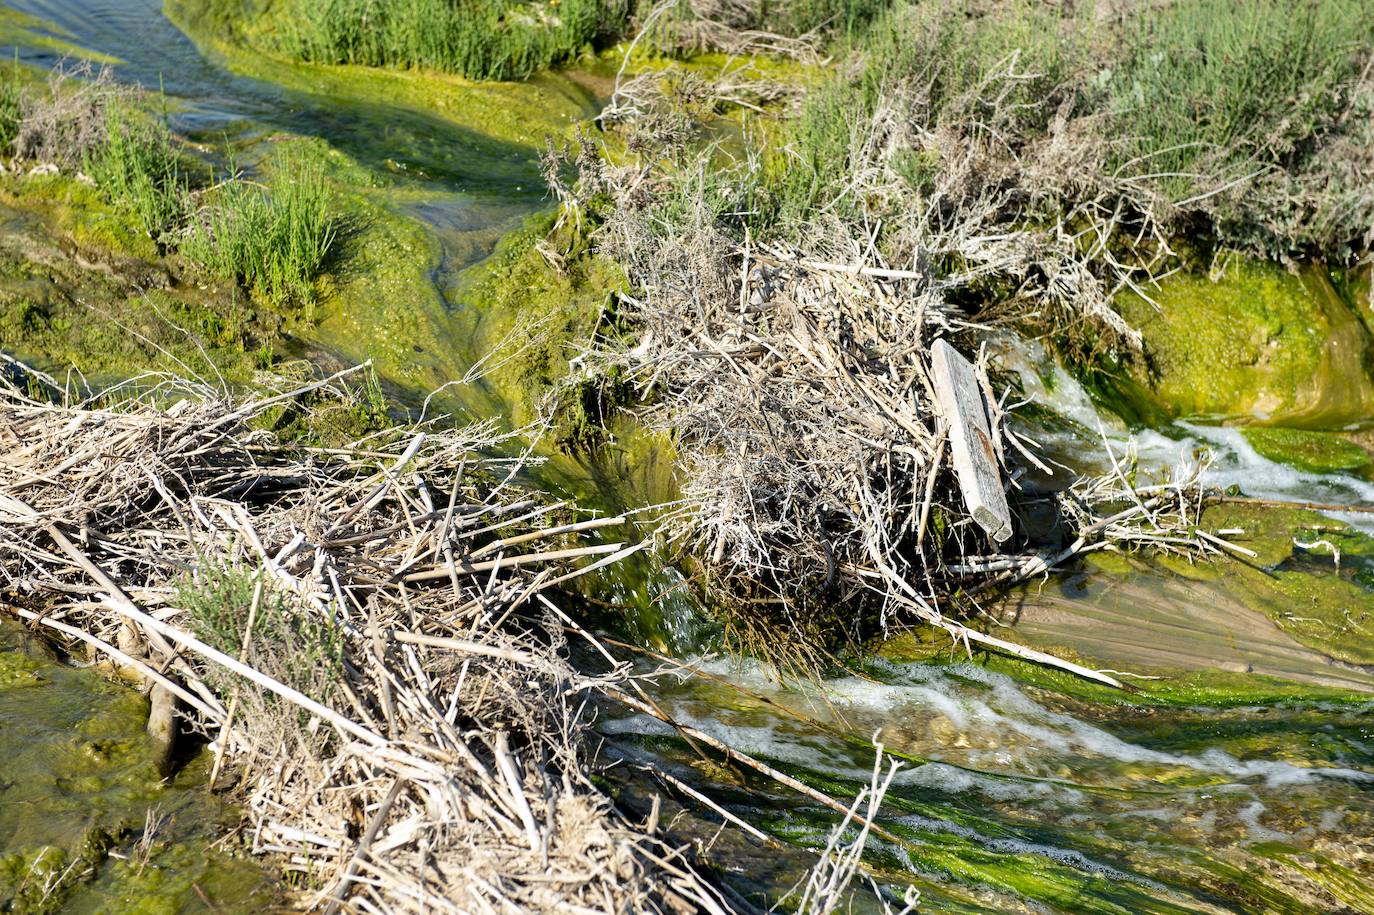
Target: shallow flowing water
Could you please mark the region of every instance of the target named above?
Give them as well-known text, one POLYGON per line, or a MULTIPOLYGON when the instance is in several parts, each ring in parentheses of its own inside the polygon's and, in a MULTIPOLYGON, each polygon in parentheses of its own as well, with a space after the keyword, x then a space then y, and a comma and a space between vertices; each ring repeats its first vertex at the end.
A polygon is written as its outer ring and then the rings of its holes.
POLYGON ((229 856, 212 845, 237 818, 205 789, 207 759, 202 756, 190 761, 170 783, 163 776, 163 759, 145 731, 147 701, 127 686, 110 682, 96 672, 60 663, 41 642, 7 618, 0 621, 0 743, 6 760, 0 778, 0 906, 6 911, 158 912, 218 909, 245 911, 270 905, 276 900, 275 880, 255 862, 229 856))
MULTIPOLYGON (((1065 577, 1020 598, 1022 636, 1129 667, 1169 668, 1164 680, 1138 679, 1142 692, 1126 697, 1002 659, 977 664, 946 652, 888 646, 884 660, 823 684, 783 687, 760 666, 710 660, 713 632, 671 572, 645 556, 604 580, 598 623, 615 635, 695 661, 709 677, 660 678, 656 699, 673 715, 846 802, 869 780, 874 733, 903 764, 882 811, 870 859, 880 885, 916 885, 928 911, 1374 911, 1374 699, 1374 673, 1301 644, 1219 583, 1199 583, 1164 569, 1130 571, 1110 580, 1065 577)), ((464 269, 489 254, 497 239, 545 205, 534 148, 495 141, 405 103, 280 86, 236 74, 208 58, 162 15, 157 0, 23 0, 12 5, 52 23, 74 44, 118 58, 117 77, 167 93, 176 129, 212 145, 224 141, 249 152, 278 133, 317 137, 384 179, 394 210, 425 226, 434 301, 420 304, 437 348, 414 357, 434 383, 462 373, 492 341, 458 294, 464 269)), ((129 692, 48 660, 21 661, 47 673, 0 680, 4 736, 74 729, 92 735, 68 742, 33 739, 0 815, 0 862, 36 853, 12 802, 53 815, 51 844, 71 856, 94 825, 140 820, 150 804, 179 805, 178 821, 216 817, 205 794, 159 786, 142 756, 129 692), (114 740, 118 760, 85 748, 114 740), (119 707, 130 721, 90 711, 119 707), (77 775, 49 775, 78 759, 77 775)), ((1356 477, 1304 473, 1262 458, 1233 430, 1191 425, 1133 433, 1099 412, 1068 375, 1033 355, 1016 363, 1028 392, 1066 421, 1039 436, 1057 458, 1079 469, 1099 462, 1099 433, 1121 454, 1134 448, 1145 468, 1166 468, 1205 444, 1218 454, 1207 479, 1254 496, 1355 505, 1374 503, 1374 484, 1356 477)), ((629 767, 665 768, 792 849, 781 855, 726 838, 712 858, 741 892, 781 895, 812 861, 835 819, 833 813, 736 768, 702 761, 676 733, 651 719, 608 710, 598 728, 615 739, 629 767)), ((588 465, 557 464, 542 481, 614 505, 637 504, 669 487, 661 453, 627 446, 588 465)), ((304 350, 351 361, 367 357, 369 341, 347 333, 349 314, 326 315, 304 350)), ((552 90, 586 113, 597 100, 573 80, 550 76, 552 90)), ((480 390, 463 403, 484 416, 504 409, 499 394, 480 390)), ((682 827, 710 840, 714 822, 696 813, 682 827)), ((199 905, 186 876, 173 865, 183 906, 199 905)), ((241 910, 260 905, 241 891, 239 900, 215 896, 214 905, 241 910)), ((20 59, 50 66, 53 51, 20 48, 20 59)), ((627 801, 647 782, 636 775, 626 789, 627 801)), ((872 895, 855 900, 859 908, 877 909, 872 895)), ((1368 526, 1371 515, 1338 515, 1368 526)))

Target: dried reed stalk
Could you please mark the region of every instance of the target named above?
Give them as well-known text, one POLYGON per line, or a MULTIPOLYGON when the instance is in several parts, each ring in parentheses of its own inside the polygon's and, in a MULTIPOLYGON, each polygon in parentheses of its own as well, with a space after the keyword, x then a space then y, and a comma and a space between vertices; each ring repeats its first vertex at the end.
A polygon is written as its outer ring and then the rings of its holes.
POLYGON ((627 679, 622 664, 594 677, 578 673, 565 657, 561 622, 551 612, 551 584, 584 573, 586 558, 608 550, 579 539, 620 519, 568 519, 566 510, 515 495, 508 483, 517 466, 488 456, 501 438, 491 427, 394 429, 346 449, 310 449, 281 442, 251 424, 270 401, 239 405, 161 387, 118 404, 58 406, 0 391, 0 604, 33 623, 52 626, 177 691, 187 724, 212 736, 249 819, 253 848, 306 877, 306 905, 361 912, 724 912, 727 905, 678 850, 625 820, 592 784, 584 740, 586 698, 627 679))

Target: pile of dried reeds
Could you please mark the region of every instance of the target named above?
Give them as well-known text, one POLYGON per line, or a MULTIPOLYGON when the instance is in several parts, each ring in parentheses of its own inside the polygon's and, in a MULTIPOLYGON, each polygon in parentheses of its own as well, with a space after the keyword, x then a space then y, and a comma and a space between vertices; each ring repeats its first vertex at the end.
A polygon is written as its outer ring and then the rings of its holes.
MULTIPOLYGON (((591 377, 610 366, 628 370, 645 396, 639 415, 676 441, 684 509, 667 520, 668 533, 686 546, 729 630, 746 647, 816 645, 886 628, 896 612, 945 627, 957 637, 1034 655, 946 620, 974 609, 964 598, 1043 571, 1096 544, 1158 543, 1209 552, 1216 546, 1191 533, 1201 492, 1190 469, 1168 486, 1177 500, 1121 515, 1122 508, 1145 503, 1124 475, 1080 481, 1047 465, 1004 419, 1008 391, 996 391, 979 356, 982 341, 1023 319, 1027 306, 1056 313, 1050 324, 1091 326, 1097 338, 1136 347, 1140 336, 1107 306, 1107 290, 1069 238, 1048 246, 1033 232, 998 228, 1006 192, 948 172, 935 199, 913 201, 900 218, 901 264, 885 261, 875 224, 864 235, 819 207, 802 246, 775 229, 764 242, 750 234, 758 163, 743 162, 733 169, 671 151, 673 133, 658 156, 588 153, 586 139, 572 171, 552 163, 548 172, 568 214, 596 213, 598 248, 622 266, 630 282, 605 335, 578 362, 591 377), (1013 509, 1048 507, 1061 521, 1049 540, 1026 535, 1030 525, 1018 522, 1013 554, 995 553, 965 506, 952 464, 948 419, 937 406, 930 347, 944 337, 975 361, 993 445, 1013 509), (958 304, 970 289, 993 280, 1015 283, 1020 306, 974 313, 958 304), (1032 491, 1018 481, 1030 471, 1062 480, 1050 492, 1032 491)), ((855 174, 849 194, 894 195, 882 127, 873 126, 872 173, 855 174)), ((631 104, 617 113, 624 118, 648 117, 631 104)), ((648 113, 667 101, 653 96, 642 106, 648 113)))
POLYGON ((307 906, 377 912, 721 912, 724 905, 676 849, 624 820, 591 783, 583 739, 587 697, 626 678, 623 666, 592 677, 577 673, 564 655, 565 618, 551 596, 556 586, 636 547, 578 543, 589 532, 623 523, 617 518, 574 519, 566 509, 514 491, 510 480, 521 462, 484 457, 501 438, 490 427, 395 429, 338 450, 287 444, 252 426, 262 412, 319 384, 241 406, 166 384, 116 405, 57 406, 4 390, 0 404, 0 607, 138 673, 154 691, 154 708, 177 706, 186 723, 214 739, 216 780, 235 783, 249 818, 253 847, 304 876, 307 906))

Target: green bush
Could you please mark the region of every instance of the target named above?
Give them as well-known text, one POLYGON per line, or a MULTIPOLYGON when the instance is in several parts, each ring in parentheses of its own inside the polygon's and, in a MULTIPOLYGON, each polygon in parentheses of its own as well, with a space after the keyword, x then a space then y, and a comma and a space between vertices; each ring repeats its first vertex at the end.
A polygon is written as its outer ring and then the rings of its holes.
MULTIPOLYGON (((333 694, 345 655, 344 633, 336 626, 303 607, 296 606, 265 582, 249 632, 248 624, 255 590, 259 587, 259 573, 233 567, 206 565, 194 579, 189 576, 178 585, 177 603, 189 613, 192 632, 208 644, 233 657, 243 656, 247 664, 323 702, 333 694)), ((230 677, 215 669, 214 677, 230 677)))
POLYGON ((184 220, 188 205, 187 190, 170 134, 165 125, 117 105, 112 105, 105 113, 105 136, 97 147, 85 155, 84 170, 112 203, 130 210, 138 226, 152 238, 157 239, 184 220))
POLYGON ((511 0, 327 0, 289 0, 277 21, 279 49, 300 60, 384 67, 418 67, 453 72, 474 80, 517 80, 571 59, 605 32, 618 32, 625 20, 625 9, 613 0, 550 0, 530 2, 511 0))
POLYGON ((181 247, 183 254, 224 279, 239 282, 274 305, 308 304, 314 301, 314 281, 324 265, 337 236, 336 220, 330 215, 327 186, 317 165, 298 161, 283 163, 274 170, 267 187, 241 180, 230 181, 219 190, 217 199, 201 213, 181 247))

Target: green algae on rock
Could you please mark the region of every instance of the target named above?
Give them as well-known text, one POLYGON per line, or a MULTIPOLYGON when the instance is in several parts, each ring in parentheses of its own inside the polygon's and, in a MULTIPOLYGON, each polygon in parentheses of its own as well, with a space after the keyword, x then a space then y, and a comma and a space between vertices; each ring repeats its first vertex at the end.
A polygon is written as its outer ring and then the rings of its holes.
POLYGON ((1248 426, 1243 431, 1244 438, 1263 457, 1314 473, 1367 473, 1374 465, 1374 455, 1351 440, 1335 433, 1267 426, 1248 426))
POLYGON ((611 296, 625 284, 618 267, 590 249, 586 237, 567 227, 557 227, 552 212, 533 216, 521 230, 505 237, 490 257, 463 274, 454 297, 471 307, 476 321, 476 351, 493 353, 496 364, 487 379, 508 405, 510 418, 518 426, 537 418, 539 401, 566 376, 576 341, 589 341, 611 296))
POLYGON ((1276 265, 1238 259, 1215 279, 1196 273, 1177 273, 1161 281, 1148 300, 1131 293, 1120 294, 1115 301, 1123 316, 1143 333, 1149 366, 1136 368, 1136 379, 1150 388, 1165 406, 1178 416, 1329 428, 1366 421, 1374 412, 1374 385, 1365 367, 1369 336, 1358 319, 1339 298, 1322 268, 1310 265, 1295 275, 1276 265))
POLYGON ((206 790, 204 758, 197 758, 169 783, 160 773, 158 755, 144 729, 149 704, 137 691, 57 661, 41 643, 11 621, 0 621, 0 733, 5 734, 6 772, 0 794, 0 910, 35 913, 66 911, 161 913, 198 910, 254 912, 275 901, 279 895, 263 869, 212 844, 236 817, 206 790))

